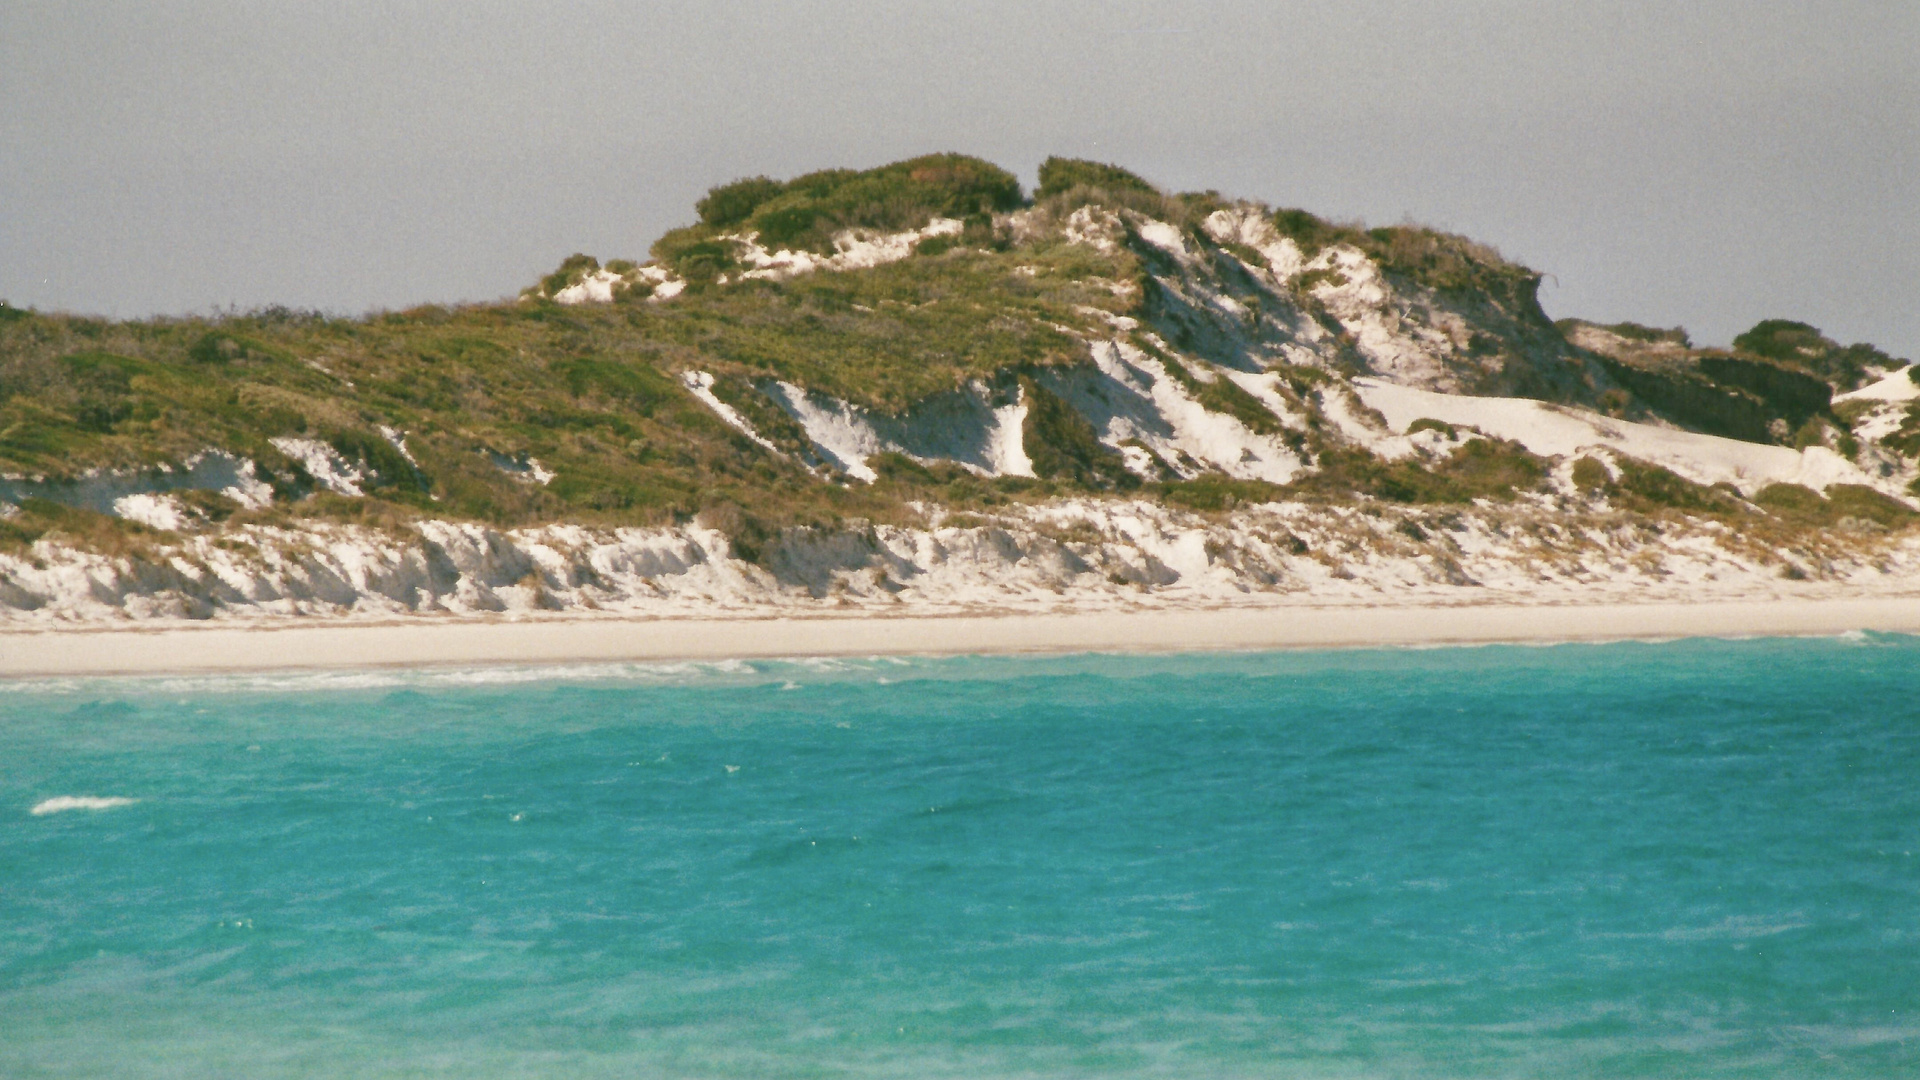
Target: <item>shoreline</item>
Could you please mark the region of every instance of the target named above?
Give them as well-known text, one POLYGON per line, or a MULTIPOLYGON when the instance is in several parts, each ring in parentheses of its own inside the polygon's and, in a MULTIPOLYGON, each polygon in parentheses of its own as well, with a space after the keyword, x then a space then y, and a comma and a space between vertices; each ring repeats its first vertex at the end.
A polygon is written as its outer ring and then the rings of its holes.
POLYGON ((360 623, 290 620, 248 625, 182 625, 0 631, 0 678, 230 673, 267 671, 791 658, 827 656, 1232 651, 1577 642, 1698 637, 1819 636, 1863 630, 1920 633, 1920 597, 1872 599, 1775 599, 1686 603, 1325 607, 1289 606, 1037 614, 734 616, 478 619, 446 618, 360 623))

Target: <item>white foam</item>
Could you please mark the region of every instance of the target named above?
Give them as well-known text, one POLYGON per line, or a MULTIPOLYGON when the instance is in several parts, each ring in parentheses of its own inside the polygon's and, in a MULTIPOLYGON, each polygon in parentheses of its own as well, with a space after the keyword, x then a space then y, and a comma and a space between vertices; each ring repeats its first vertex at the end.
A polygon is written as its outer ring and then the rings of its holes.
POLYGON ((43 816, 64 811, 81 810, 100 811, 133 804, 139 800, 122 797, 67 796, 60 796, 45 800, 33 806, 29 812, 34 816, 43 816))

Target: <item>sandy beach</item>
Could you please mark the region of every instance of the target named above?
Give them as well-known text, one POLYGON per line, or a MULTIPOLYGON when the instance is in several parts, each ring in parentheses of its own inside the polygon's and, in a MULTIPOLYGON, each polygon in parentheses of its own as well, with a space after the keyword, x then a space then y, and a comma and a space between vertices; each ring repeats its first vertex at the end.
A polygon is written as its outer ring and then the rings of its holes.
POLYGON ((1859 630, 1920 633, 1920 597, 1884 599, 1785 599, 1697 603, 1245 608, 1120 612, 935 616, 854 615, 783 618, 431 618, 375 623, 302 621, 0 633, 0 677, 667 660, 849 655, 1224 650, 1533 643, 1703 636, 1824 635, 1859 630))

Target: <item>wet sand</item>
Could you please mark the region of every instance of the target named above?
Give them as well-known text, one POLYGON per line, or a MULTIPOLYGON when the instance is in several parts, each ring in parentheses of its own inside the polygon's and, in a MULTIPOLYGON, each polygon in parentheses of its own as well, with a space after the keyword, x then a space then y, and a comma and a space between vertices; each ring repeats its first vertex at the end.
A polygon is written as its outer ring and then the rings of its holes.
POLYGON ((460 666, 850 655, 1225 650, 1448 645, 1754 635, 1825 635, 1857 630, 1920 632, 1920 598, 1886 599, 1778 599, 1687 604, 1504 605, 1178 609, 1153 611, 935 616, 854 615, 774 618, 424 618, 388 622, 292 621, 0 632, 0 677, 131 674, 412 666, 460 666))

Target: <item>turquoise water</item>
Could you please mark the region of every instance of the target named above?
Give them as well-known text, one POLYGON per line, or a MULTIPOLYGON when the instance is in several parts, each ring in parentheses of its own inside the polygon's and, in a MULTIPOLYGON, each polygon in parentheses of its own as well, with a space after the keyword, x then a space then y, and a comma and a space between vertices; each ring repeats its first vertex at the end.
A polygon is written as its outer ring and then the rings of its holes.
POLYGON ((1167 1077, 1912 1076, 1920 1062, 1920 641, 1856 635, 1842 639, 1164 657, 988 658, 417 674, 11 684, 0 698, 0 1077, 790 1077, 1163 1076, 1167 1077), (106 809, 30 813, 60 795, 138 800, 106 809))

